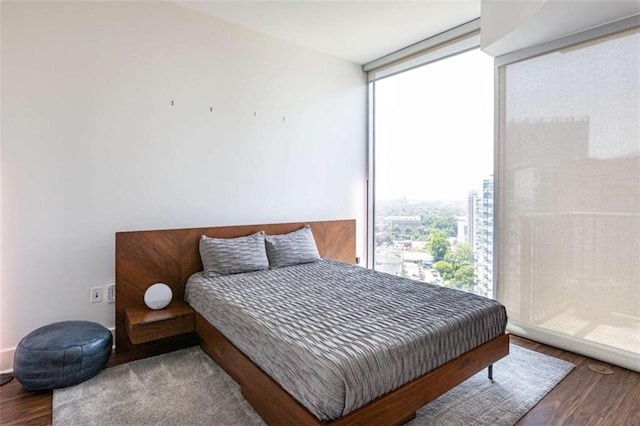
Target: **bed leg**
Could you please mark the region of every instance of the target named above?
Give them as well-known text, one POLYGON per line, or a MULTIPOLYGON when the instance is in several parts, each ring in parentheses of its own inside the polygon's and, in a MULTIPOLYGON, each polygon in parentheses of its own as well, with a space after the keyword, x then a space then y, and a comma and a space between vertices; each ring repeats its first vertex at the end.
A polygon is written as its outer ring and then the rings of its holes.
POLYGON ((493 364, 492 364, 488 366, 488 376, 489 380, 493 381, 493 364))

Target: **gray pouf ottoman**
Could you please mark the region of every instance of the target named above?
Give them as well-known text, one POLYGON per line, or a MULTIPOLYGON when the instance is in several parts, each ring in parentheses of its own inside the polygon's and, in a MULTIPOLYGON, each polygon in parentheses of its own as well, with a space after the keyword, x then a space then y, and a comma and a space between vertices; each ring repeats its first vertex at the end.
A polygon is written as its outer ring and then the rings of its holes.
POLYGON ((63 321, 41 327, 30 333, 21 340, 16 349, 14 359, 14 377, 28 390, 40 390, 60 388, 80 383, 92 377, 104 368, 110 357, 112 349, 112 335, 108 329, 97 323, 86 321, 63 321))

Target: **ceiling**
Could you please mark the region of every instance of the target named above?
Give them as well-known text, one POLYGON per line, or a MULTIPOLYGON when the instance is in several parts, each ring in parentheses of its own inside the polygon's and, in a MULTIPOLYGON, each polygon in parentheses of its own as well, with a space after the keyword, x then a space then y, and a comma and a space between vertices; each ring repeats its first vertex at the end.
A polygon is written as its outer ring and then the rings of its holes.
POLYGON ((358 64, 363 64, 476 18, 480 17, 480 0, 467 1, 451 0, 378 1, 374 0, 346 1, 310 1, 306 0, 290 1, 249 1, 173 0, 177 4, 263 33, 289 42, 325 53, 358 64))

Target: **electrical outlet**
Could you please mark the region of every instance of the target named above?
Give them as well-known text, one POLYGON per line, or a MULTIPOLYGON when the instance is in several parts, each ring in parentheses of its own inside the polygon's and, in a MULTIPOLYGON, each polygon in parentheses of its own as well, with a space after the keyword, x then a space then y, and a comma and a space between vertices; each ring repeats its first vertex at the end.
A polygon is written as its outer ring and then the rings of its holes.
POLYGON ((102 287, 95 287, 91 288, 91 294, 90 299, 91 303, 93 303, 102 302, 103 298, 102 289, 102 287))
POLYGON ((111 283, 106 286, 106 301, 110 303, 116 302, 115 301, 115 283, 111 283))

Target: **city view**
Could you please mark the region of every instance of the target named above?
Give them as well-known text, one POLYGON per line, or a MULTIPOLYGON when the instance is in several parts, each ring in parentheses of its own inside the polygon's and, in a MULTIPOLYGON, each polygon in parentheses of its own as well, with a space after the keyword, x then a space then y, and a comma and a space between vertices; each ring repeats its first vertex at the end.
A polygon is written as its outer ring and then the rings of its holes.
POLYGON ((380 271, 493 298, 493 59, 476 49, 419 67, 375 82, 375 167, 374 268, 380 271))
POLYGON ((493 297, 493 177, 488 177, 481 182, 476 189, 469 191, 467 200, 451 201, 412 201, 407 199, 383 201, 376 202, 375 241, 375 270, 429 283, 457 289, 488 297, 493 297))

